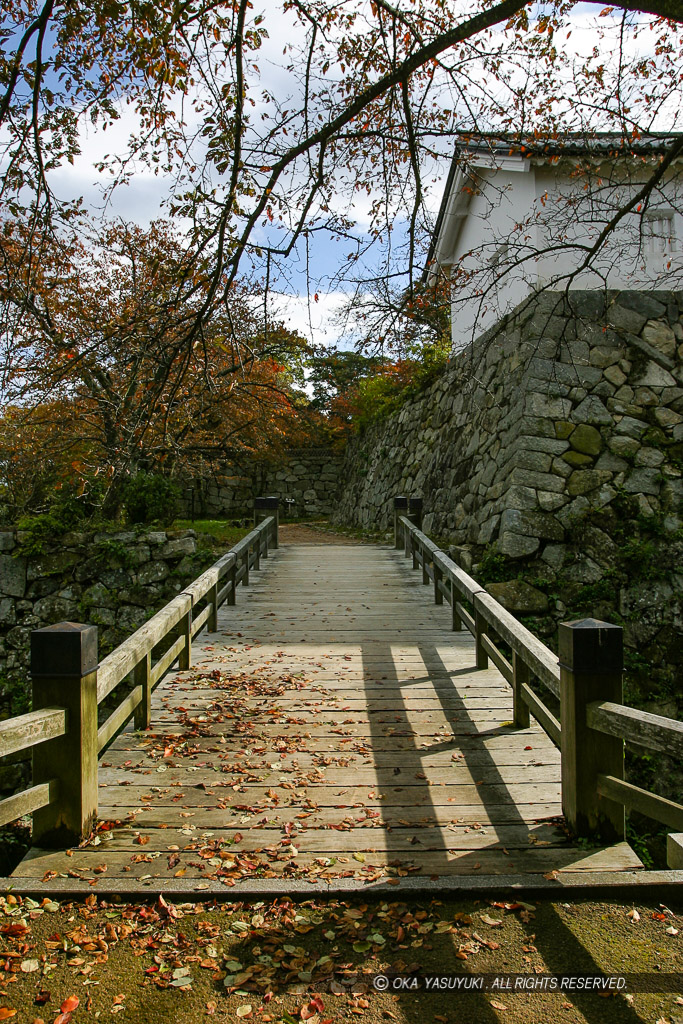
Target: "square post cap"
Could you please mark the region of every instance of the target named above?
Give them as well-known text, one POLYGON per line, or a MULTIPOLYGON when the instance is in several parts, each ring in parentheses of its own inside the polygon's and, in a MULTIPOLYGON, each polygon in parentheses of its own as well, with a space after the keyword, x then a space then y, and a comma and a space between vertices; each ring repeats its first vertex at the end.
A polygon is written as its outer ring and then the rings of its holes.
POLYGON ((278 496, 260 496, 254 498, 254 508, 262 510, 273 509, 278 510, 280 500, 278 496))
POLYGON ((589 673, 593 674, 623 672, 623 629, 613 624, 591 618, 559 624, 559 664, 574 672, 589 673))
POLYGON ((51 677, 80 677, 90 674, 98 667, 98 626, 65 622, 31 631, 31 675, 51 677))
POLYGON ((395 496, 393 500, 394 510, 406 510, 408 507, 408 497, 404 495, 395 496))
POLYGON ((423 507, 423 498, 415 496, 416 497, 411 496, 409 499, 409 503, 408 507, 410 512, 418 512, 422 511, 423 507))

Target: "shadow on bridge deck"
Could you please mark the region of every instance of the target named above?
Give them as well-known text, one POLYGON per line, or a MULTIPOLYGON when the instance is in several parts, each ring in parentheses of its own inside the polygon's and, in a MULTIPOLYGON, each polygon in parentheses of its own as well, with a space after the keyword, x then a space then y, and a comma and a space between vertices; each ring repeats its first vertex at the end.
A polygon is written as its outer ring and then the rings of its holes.
POLYGON ((234 607, 223 607, 217 633, 197 638, 192 670, 168 675, 155 692, 152 730, 140 734, 128 727, 103 755, 100 771, 100 825, 95 842, 65 854, 33 849, 14 873, 19 884, 42 880, 58 886, 94 885, 99 892, 151 888, 170 891, 291 894, 296 891, 347 891, 398 885, 412 889, 449 887, 465 891, 493 884, 545 885, 636 872, 643 866, 625 842, 606 849, 589 849, 569 842, 561 820, 559 754, 538 724, 522 731, 512 727, 511 690, 496 668, 475 669, 474 643, 468 632, 450 632, 450 610, 430 604, 431 595, 394 549, 369 545, 285 545, 271 555, 234 607))

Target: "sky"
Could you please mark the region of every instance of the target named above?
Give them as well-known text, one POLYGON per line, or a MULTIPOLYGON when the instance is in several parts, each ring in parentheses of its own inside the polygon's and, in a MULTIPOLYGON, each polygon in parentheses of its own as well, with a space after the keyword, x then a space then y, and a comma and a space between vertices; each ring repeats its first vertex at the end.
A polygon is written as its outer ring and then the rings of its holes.
MULTIPOLYGON (((307 253, 302 244, 289 261, 287 279, 275 284, 271 307, 273 314, 280 315, 291 327, 318 344, 332 344, 340 340, 339 329, 333 320, 347 298, 335 277, 340 263, 349 248, 348 241, 335 240, 321 232, 310 237, 307 253)), ((108 176, 97 171, 95 164, 107 154, 124 152, 129 132, 136 127, 135 118, 127 108, 121 108, 121 118, 104 132, 84 122, 80 134, 81 153, 72 166, 67 164, 51 174, 51 182, 57 193, 65 198, 83 195, 87 209, 102 211, 102 186, 108 181, 108 176)), ((169 191, 170 181, 141 167, 135 173, 129 185, 120 187, 114 194, 105 212, 144 225, 164 213, 162 204, 169 191)), ((259 53, 262 86, 278 95, 286 95, 289 84, 283 68, 282 41, 292 29, 283 19, 286 15, 273 13, 274 7, 267 11, 271 34, 259 53)), ((590 52, 595 40, 595 25, 600 10, 595 4, 577 4, 572 17, 572 38, 559 41, 578 55, 590 52)), ((442 160, 433 164, 425 178, 425 207, 428 215, 434 220, 442 198, 450 148, 446 143, 442 160)), ((362 235, 367 226, 367 204, 358 201, 354 211, 362 235)), ((663 127, 671 114, 662 111, 663 127)), ((398 237, 406 223, 397 227, 398 237)))

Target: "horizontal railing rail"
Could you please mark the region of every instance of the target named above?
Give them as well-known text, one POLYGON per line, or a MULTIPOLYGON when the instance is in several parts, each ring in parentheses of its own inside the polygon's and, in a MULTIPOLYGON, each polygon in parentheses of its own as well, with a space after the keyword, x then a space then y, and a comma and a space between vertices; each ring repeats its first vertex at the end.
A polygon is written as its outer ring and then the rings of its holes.
MULTIPOLYGON (((625 831, 625 810, 635 811, 683 834, 683 805, 624 780, 624 741, 675 756, 683 756, 683 722, 633 709, 622 703, 623 640, 621 628, 593 620, 560 624, 560 653, 558 657, 420 530, 422 503, 403 497, 395 499, 394 529, 396 549, 404 549, 414 568, 421 570, 424 585, 432 584, 436 604, 451 604, 453 630, 469 629, 475 641, 475 662, 478 669, 488 668, 489 658, 512 688, 514 726, 527 729, 533 716, 562 754, 562 807, 569 824, 578 835, 609 840, 623 838, 625 831), (549 690, 559 705, 559 718, 532 686, 534 680, 549 690), (497 645, 502 642, 511 651, 511 658, 497 645)), ((683 835, 669 835, 669 865, 683 866, 683 835)))
POLYGON ((34 844, 64 847, 89 835, 97 813, 97 758, 133 717, 136 729, 149 728, 152 690, 176 663, 181 670, 191 667, 192 641, 204 627, 216 631, 218 611, 222 604, 235 605, 238 584, 248 587, 251 573, 278 543, 278 499, 268 498, 255 500, 255 528, 100 662, 97 662, 97 627, 63 623, 32 632, 33 711, 0 723, 0 757, 33 751, 33 786, 0 801, 0 826, 32 812, 34 844), (98 708, 125 682, 129 689, 102 723, 98 725, 98 708))
POLYGON ((530 687, 530 678, 534 677, 548 688, 555 698, 560 698, 560 671, 558 657, 420 530, 407 516, 397 516, 397 525, 402 530, 408 557, 412 557, 414 568, 422 568, 423 584, 433 583, 436 604, 441 604, 444 599, 452 606, 452 626, 455 631, 465 625, 475 638, 476 668, 486 668, 490 659, 513 688, 513 718, 516 725, 527 728, 530 714, 539 722, 556 746, 560 746, 560 724, 552 711, 530 687), (491 636, 492 632, 512 650, 512 661, 501 651, 491 636), (458 597, 468 602, 472 608, 472 613, 464 607, 458 597))

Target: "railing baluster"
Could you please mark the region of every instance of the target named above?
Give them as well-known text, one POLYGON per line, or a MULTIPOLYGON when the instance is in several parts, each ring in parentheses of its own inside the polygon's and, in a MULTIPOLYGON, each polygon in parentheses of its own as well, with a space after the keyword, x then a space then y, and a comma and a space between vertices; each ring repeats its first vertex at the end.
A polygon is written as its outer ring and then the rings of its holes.
POLYGON ((151 724, 151 700, 152 690, 151 667, 151 651, 148 651, 141 661, 137 664, 133 672, 133 687, 141 686, 143 694, 141 703, 134 712, 134 725, 136 730, 140 731, 148 729, 151 724))
POLYGON ((513 678, 513 720, 516 727, 522 729, 530 728, 530 717, 529 708, 522 695, 522 687, 529 684, 531 674, 527 665, 516 650, 512 654, 513 678))
POLYGON ((404 546, 403 532, 403 528, 400 521, 401 517, 407 514, 408 506, 408 497, 404 495, 394 497, 394 546, 397 550, 404 546))

